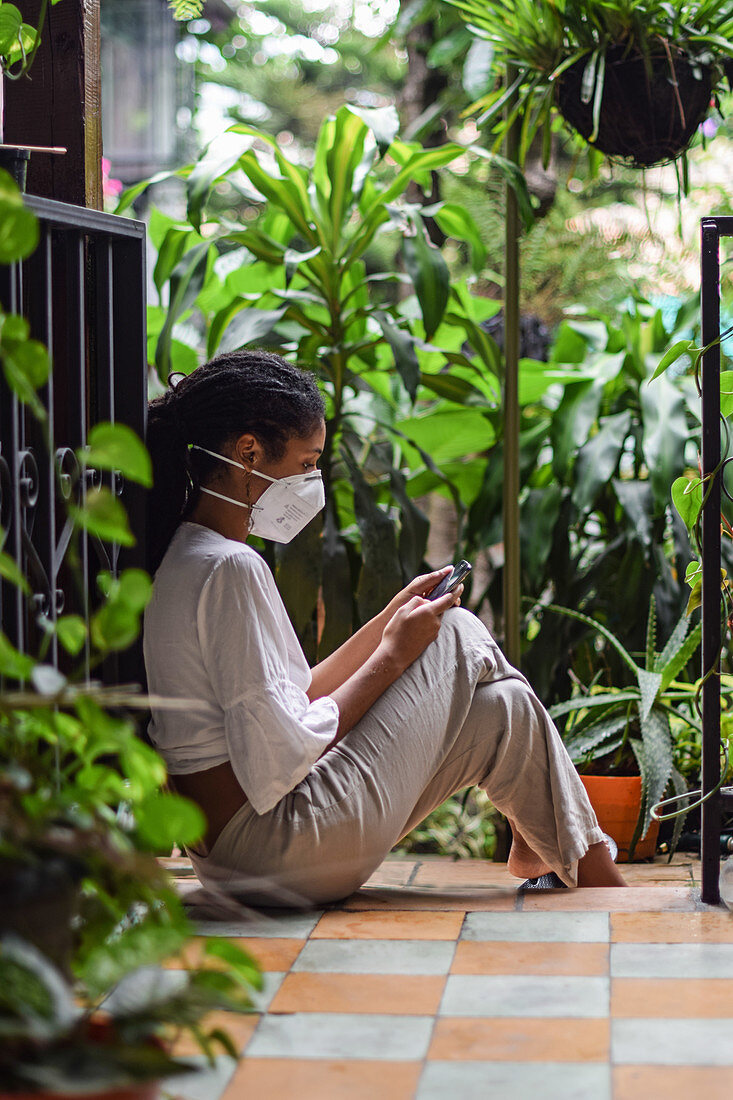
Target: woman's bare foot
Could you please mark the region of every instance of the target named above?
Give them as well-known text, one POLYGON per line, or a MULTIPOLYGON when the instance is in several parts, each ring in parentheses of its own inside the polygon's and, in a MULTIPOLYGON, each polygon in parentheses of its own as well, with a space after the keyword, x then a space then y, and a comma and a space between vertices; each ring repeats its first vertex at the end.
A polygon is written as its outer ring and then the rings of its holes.
POLYGON ((614 863, 606 843, 600 842, 590 846, 585 854, 578 862, 578 887, 626 887, 627 883, 614 863))
POLYGON ((509 821, 512 831, 512 844, 507 862, 507 868, 511 874, 519 878, 536 878, 546 873, 550 870, 549 866, 531 849, 514 823, 509 821))

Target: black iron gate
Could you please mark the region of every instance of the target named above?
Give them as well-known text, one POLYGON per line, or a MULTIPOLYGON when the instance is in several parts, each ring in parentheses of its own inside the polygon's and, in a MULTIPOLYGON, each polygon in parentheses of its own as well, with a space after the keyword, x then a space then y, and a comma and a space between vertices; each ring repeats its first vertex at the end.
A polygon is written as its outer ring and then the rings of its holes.
POLYGON ((720 239, 733 236, 733 217, 720 216, 702 219, 701 285, 702 343, 706 349, 702 361, 702 476, 705 489, 702 522, 702 672, 704 680, 702 692, 702 720, 703 736, 701 784, 704 795, 712 791, 702 804, 702 900, 710 904, 719 903, 720 836, 723 811, 733 811, 733 787, 720 789, 721 772, 720 753, 720 664, 723 616, 721 610, 721 495, 724 490, 721 463, 720 398, 720 239))
MULTIPOLYGON (((35 655, 46 620, 54 623, 60 614, 75 611, 88 621, 95 574, 102 568, 116 574, 120 565, 144 564, 144 493, 115 473, 81 468, 75 452, 85 446, 90 428, 100 421, 122 421, 143 437, 146 411, 145 229, 140 222, 36 197, 25 199, 40 221, 40 245, 27 261, 0 269, 0 300, 7 311, 23 315, 30 323, 31 335, 49 348, 52 362, 51 377, 39 396, 49 416, 45 429, 0 379, 0 523, 5 552, 12 555, 33 590, 29 598, 7 582, 0 585, 2 627, 16 648, 35 655), (136 548, 121 552, 82 532, 73 545, 79 568, 69 568, 72 525, 66 514, 69 502, 83 503, 87 488, 104 484, 124 500, 137 541, 136 548)), ((129 653, 106 674, 126 678, 137 676, 138 656, 129 653)), ((57 665, 60 658, 55 637, 45 660, 57 665)), ((82 655, 85 675, 89 676, 88 645, 82 655)))

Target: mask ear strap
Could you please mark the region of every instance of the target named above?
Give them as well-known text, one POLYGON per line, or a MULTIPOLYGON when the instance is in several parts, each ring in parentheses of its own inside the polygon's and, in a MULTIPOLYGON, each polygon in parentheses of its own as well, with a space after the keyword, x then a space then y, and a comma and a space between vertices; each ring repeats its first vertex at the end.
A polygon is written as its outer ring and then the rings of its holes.
POLYGON ((254 469, 248 469, 243 463, 233 460, 228 457, 196 444, 189 444, 189 449, 197 450, 237 468, 241 469, 250 474, 254 474, 269 481, 274 482, 279 479, 272 477, 254 469))

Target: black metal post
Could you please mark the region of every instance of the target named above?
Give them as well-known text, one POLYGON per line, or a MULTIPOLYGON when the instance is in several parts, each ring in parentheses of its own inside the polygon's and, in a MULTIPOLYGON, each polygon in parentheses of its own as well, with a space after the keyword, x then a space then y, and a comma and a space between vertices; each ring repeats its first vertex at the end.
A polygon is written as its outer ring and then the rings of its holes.
MULTIPOLYGON (((720 780, 720 655, 721 642, 720 539, 721 478, 720 473, 720 350, 719 233, 717 224, 712 219, 702 219, 701 284, 702 344, 707 348, 702 361, 702 467, 704 507, 702 518, 702 674, 705 679, 702 692, 702 724, 703 732, 701 782, 703 793, 712 790, 720 780)), ((702 847, 702 900, 710 905, 720 901, 718 883, 721 810, 719 797, 713 795, 703 803, 701 835, 702 847)))

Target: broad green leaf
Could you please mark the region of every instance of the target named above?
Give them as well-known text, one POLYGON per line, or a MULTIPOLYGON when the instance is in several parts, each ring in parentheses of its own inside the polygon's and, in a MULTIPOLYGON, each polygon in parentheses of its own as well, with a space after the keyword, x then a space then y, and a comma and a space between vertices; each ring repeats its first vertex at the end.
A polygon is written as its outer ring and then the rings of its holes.
POLYGON ((395 525, 388 513, 382 510, 375 501, 373 492, 356 461, 346 446, 342 444, 341 452, 347 467, 354 492, 354 506, 361 539, 361 552, 362 564, 357 591, 357 601, 363 622, 380 612, 403 583, 398 552, 395 525))
POLYGON ((616 471, 625 439, 631 426, 632 417, 628 410, 608 417, 601 421, 600 430, 582 448, 577 458, 575 470, 575 483, 572 493, 572 500, 579 512, 584 513, 592 509, 598 492, 609 482, 616 471))
POLYGON ((400 470, 393 468, 390 472, 390 486, 393 496, 400 508, 400 530, 398 548, 403 574, 409 577, 417 575, 420 571, 425 554, 430 525, 429 521, 422 511, 418 508, 407 492, 406 479, 400 470))
POLYGON ((494 48, 492 43, 480 38, 474 38, 465 57, 462 73, 462 80, 463 88, 471 99, 477 99, 488 90, 494 71, 494 48))
POLYGON ((404 435, 432 457, 433 461, 439 465, 456 458, 462 458, 487 450, 495 442, 495 432, 489 420, 478 409, 453 407, 437 410, 398 422, 396 426, 404 435))
POLYGON ((417 355, 415 349, 415 341, 409 331, 400 327, 390 315, 381 311, 375 311, 374 316, 381 328, 384 337, 392 350, 395 365, 411 399, 415 400, 420 373, 417 355))
POLYGON ((160 296, 163 287, 180 261, 191 238, 191 229, 186 227, 172 226, 167 230, 163 241, 158 249, 158 254, 153 273, 153 280, 160 296))
POLYGON ((535 403, 541 399, 553 385, 559 385, 574 384, 582 380, 590 380, 590 373, 575 369, 559 369, 557 365, 525 358, 519 360, 519 401, 522 406, 535 403))
POLYGON ((186 253, 172 272, 170 278, 170 301, 167 315, 157 343, 155 361, 161 381, 166 381, 171 368, 170 355, 170 348, 175 324, 184 312, 192 307, 204 283, 209 262, 210 242, 203 242, 195 246, 186 253))
POLYGON ((273 310, 264 310, 253 308, 242 309, 229 322, 223 332, 217 349, 219 353, 233 351, 252 343, 261 341, 272 332, 277 322, 281 320, 286 312, 286 307, 273 310))
POLYGON ((133 611, 138 613, 142 612, 149 602, 152 595, 152 582, 148 573, 142 569, 128 568, 121 573, 117 582, 117 599, 133 611))
POLYGON ((178 796, 159 792, 154 792, 133 807, 137 834, 142 841, 153 850, 169 850, 173 844, 193 844, 203 836, 207 827, 206 819, 199 807, 189 800, 178 796))
POLYGON ((702 506, 703 493, 701 478, 677 477, 672 485, 671 494, 674 505, 689 531, 693 531, 702 506))
POLYGON ((730 417, 733 413, 733 371, 722 371, 720 375, 720 407, 721 415, 725 417, 730 417))
POLYGON ((666 371, 670 366, 684 355, 690 355, 695 349, 694 341, 690 340, 680 340, 671 346, 663 356, 648 382, 651 383, 666 371))
POLYGON ((88 467, 120 471, 125 478, 147 487, 152 486, 152 464, 146 447, 134 431, 125 424, 104 422, 93 426, 89 434, 87 448, 77 451, 77 456, 82 464, 88 467))
POLYGON ((88 491, 84 507, 71 506, 69 510, 70 515, 76 524, 86 530, 89 534, 94 535, 105 541, 114 542, 124 546, 132 546, 136 543, 129 526, 127 515, 123 505, 106 487, 88 491))
POLYGON ((260 194, 269 202, 280 208, 286 215, 312 248, 319 243, 310 220, 312 213, 309 204, 304 205, 302 195, 297 184, 291 179, 278 178, 272 174, 272 169, 268 170, 263 167, 254 151, 248 151, 239 159, 239 166, 260 194))
POLYGON ((651 548, 653 540, 652 518, 654 514, 654 505, 651 486, 648 481, 624 480, 614 478, 611 482, 618 501, 629 520, 629 529, 645 548, 651 548))
POLYGON ((403 253, 407 269, 415 288, 420 305, 426 337, 429 341, 442 321, 449 297, 450 277, 447 265, 439 249, 432 245, 421 222, 415 224, 415 235, 403 238, 403 253))
MULTIPOLYGON (((236 149, 230 148, 225 155, 215 158, 206 155, 199 159, 188 177, 186 184, 187 208, 187 217, 196 230, 200 231, 203 210, 216 181, 226 175, 237 163, 243 151, 240 147, 236 149)), ((252 144, 248 138, 247 145, 252 144)))
POLYGON ((4 579, 17 587, 27 596, 31 596, 31 588, 26 578, 14 559, 8 554, 4 552, 0 552, 0 576, 4 579))
POLYGON ((72 656, 78 655, 84 645, 87 635, 87 628, 83 618, 78 615, 67 615, 59 618, 55 624, 55 631, 61 645, 72 656))
POLYGON ((329 655, 351 636, 353 619, 352 581, 346 545, 334 518, 332 501, 327 501, 323 537, 323 559, 322 576, 324 615, 324 624, 319 643, 318 654, 320 660, 329 655))
POLYGON ((276 576, 278 587, 290 619, 308 660, 315 663, 317 654, 315 613, 322 579, 321 523, 316 517, 290 543, 276 546, 276 576))
POLYGON ((523 572, 533 586, 542 578, 543 571, 552 547, 552 534, 559 515, 563 489, 556 482, 542 489, 531 489, 521 502, 520 523, 520 559, 523 572))
POLYGON ((382 155, 395 139, 399 129, 399 118, 396 108, 391 105, 386 107, 376 108, 361 107, 350 104, 349 109, 363 120, 372 132, 382 155))
POLYGON ((4 2, 0 7, 0 56, 7 57, 18 42, 23 21, 21 13, 13 3, 4 2))
POLYGON ((639 393, 643 420, 642 448, 645 461, 650 473, 650 478, 657 505, 663 508, 669 500, 669 486, 677 476, 681 475, 685 467, 684 450, 690 434, 688 427, 684 396, 676 386, 664 377, 653 388, 642 386, 639 393))
POLYGON ((330 182, 329 207, 332 235, 332 247, 334 254, 338 254, 346 222, 356 198, 353 187, 355 171, 361 160, 368 129, 362 119, 347 107, 343 107, 336 113, 333 142, 326 156, 326 168, 330 182))
POLYGON ((475 273, 480 274, 486 263, 487 249, 482 239, 480 231, 476 223, 468 211, 463 207, 454 203, 443 203, 436 209, 432 215, 443 233, 449 237, 466 242, 470 245, 472 266, 475 273))
POLYGON ((17 650, 10 642, 4 632, 0 632, 0 675, 13 679, 22 680, 28 680, 31 676, 35 663, 33 659, 17 650))

